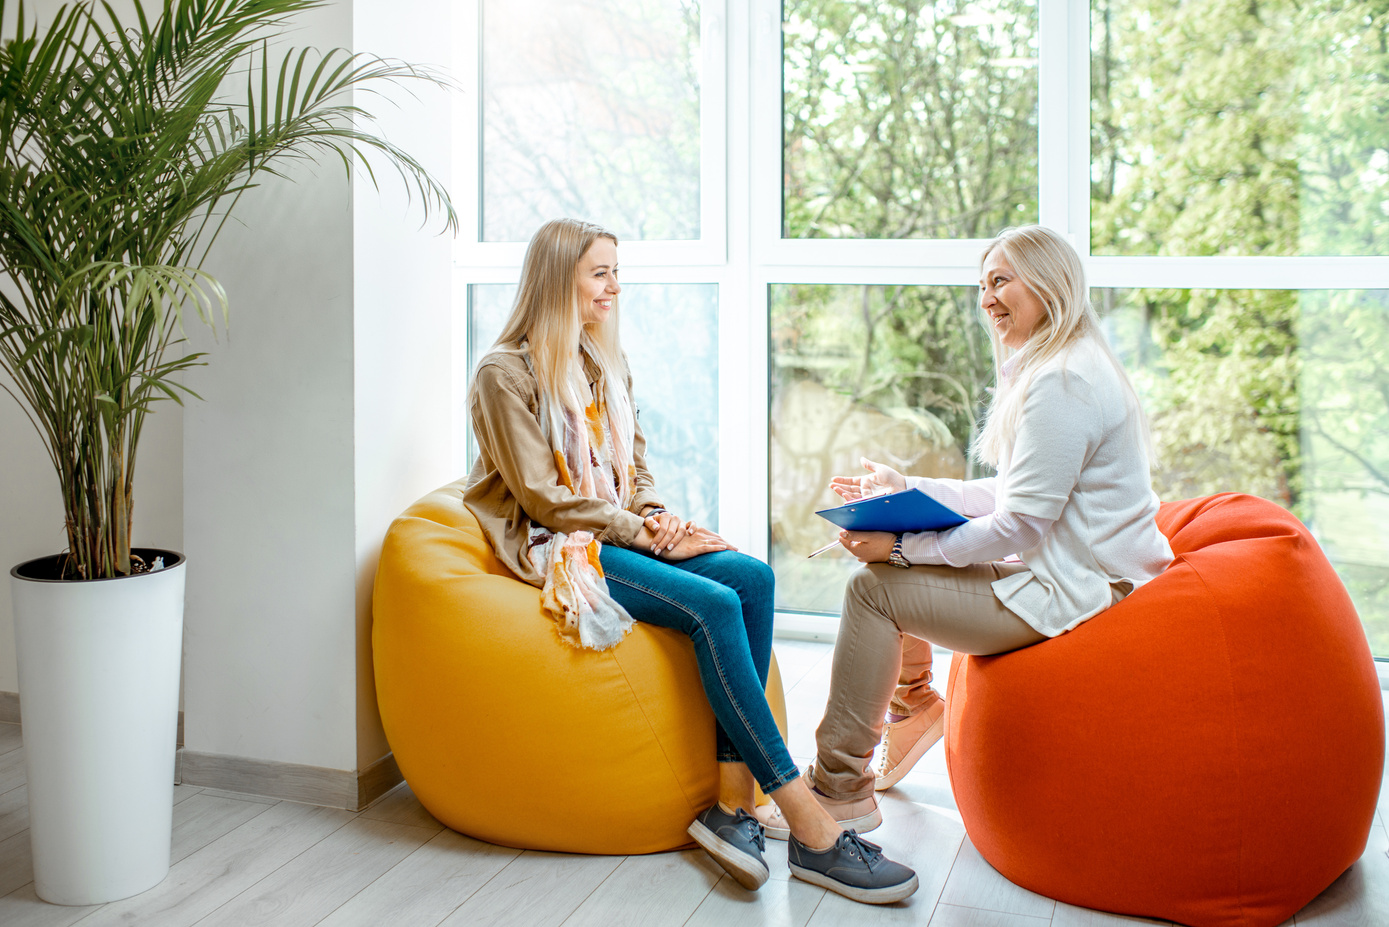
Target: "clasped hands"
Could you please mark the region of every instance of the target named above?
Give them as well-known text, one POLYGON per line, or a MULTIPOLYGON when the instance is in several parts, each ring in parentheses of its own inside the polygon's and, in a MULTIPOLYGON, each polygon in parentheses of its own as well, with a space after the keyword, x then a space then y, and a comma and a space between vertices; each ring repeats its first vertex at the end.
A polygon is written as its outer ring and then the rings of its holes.
MULTIPOLYGON (((870 472, 862 476, 837 476, 830 481, 830 488, 846 502, 850 502, 907 489, 905 477, 890 466, 861 458, 861 465, 870 472)), ((885 562, 891 553, 895 535, 889 532, 868 532, 841 530, 839 534, 840 543, 849 553, 862 563, 885 562)))
POLYGON ((669 511, 643 517, 643 527, 632 545, 636 548, 649 550, 653 555, 665 560, 675 561, 687 559, 701 554, 725 550, 738 549, 709 529, 695 525, 693 521, 685 521, 669 511))

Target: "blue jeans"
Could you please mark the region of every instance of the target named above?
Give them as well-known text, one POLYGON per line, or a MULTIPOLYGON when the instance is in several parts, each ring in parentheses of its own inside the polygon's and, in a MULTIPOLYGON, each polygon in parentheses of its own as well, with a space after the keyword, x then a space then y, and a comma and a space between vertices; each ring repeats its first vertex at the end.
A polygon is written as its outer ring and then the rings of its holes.
POLYGON ((721 551, 671 563, 614 545, 603 545, 600 557, 611 595, 638 621, 679 630, 692 639, 703 687, 716 719, 716 757, 721 762, 744 762, 766 794, 776 790, 799 775, 764 697, 772 643, 774 574, 764 562, 738 552, 721 551))

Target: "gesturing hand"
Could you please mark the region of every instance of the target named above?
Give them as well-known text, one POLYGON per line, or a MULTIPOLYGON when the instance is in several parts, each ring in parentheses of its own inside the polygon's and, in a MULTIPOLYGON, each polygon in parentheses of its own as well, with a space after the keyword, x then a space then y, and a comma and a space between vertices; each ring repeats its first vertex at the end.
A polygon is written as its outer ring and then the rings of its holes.
POLYGON ((864 498, 904 490, 906 486, 905 477, 890 466, 874 462, 862 457, 860 463, 870 472, 863 476, 853 476, 833 477, 829 487, 847 502, 852 502, 864 498))
POLYGON ((863 563, 885 562, 892 552, 895 535, 889 532, 874 532, 840 531, 840 542, 850 554, 863 563))

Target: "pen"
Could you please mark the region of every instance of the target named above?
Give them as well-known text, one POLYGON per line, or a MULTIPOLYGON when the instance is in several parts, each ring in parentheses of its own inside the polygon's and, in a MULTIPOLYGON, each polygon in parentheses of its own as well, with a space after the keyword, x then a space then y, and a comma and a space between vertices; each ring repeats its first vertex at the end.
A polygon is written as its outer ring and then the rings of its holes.
POLYGON ((836 546, 840 546, 840 541, 837 539, 816 550, 807 556, 807 560, 813 558, 827 551, 836 546))

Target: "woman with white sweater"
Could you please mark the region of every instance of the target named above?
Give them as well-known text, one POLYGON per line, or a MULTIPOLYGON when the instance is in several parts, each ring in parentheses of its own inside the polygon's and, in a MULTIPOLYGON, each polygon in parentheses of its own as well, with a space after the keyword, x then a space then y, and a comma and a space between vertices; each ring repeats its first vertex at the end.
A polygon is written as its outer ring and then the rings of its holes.
POLYGON ((944 703, 931 686, 931 643, 966 654, 994 654, 1029 646, 1073 629, 1163 572, 1173 556, 1155 521, 1159 503, 1150 485, 1148 425, 1131 384, 1098 327, 1079 256, 1057 232, 1035 226, 1007 229, 988 245, 981 260, 980 304, 994 347, 998 387, 973 452, 997 470, 996 477, 967 481, 905 477, 888 466, 865 460, 867 476, 835 478, 830 486, 847 501, 915 486, 971 520, 953 529, 915 533, 841 532, 841 543, 864 565, 849 582, 834 659, 827 711, 817 732, 818 756, 806 777, 832 815, 866 829, 881 820, 873 790, 893 786, 943 733, 944 703), (876 774, 868 766, 882 735, 886 712, 888 727, 876 774))

